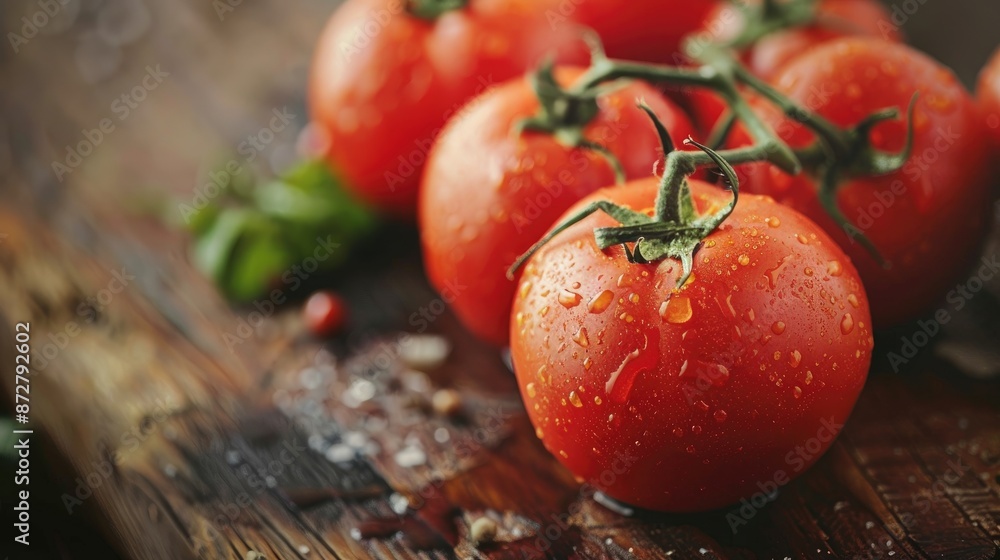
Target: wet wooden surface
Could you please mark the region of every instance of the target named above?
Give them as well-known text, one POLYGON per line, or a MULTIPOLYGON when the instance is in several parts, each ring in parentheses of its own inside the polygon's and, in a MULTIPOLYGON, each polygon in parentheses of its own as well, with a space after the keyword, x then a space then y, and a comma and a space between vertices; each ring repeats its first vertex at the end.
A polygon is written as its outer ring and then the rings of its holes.
MULTIPOLYGON (((301 93, 310 46, 331 6, 320 2, 278 3, 246 2, 219 16, 211 3, 190 1, 150 6, 148 27, 105 59, 88 60, 79 47, 101 28, 97 11, 81 13, 75 26, 37 36, 3 60, 0 234, 0 337, 11 339, 15 322, 31 321, 34 350, 46 359, 32 378, 32 422, 63 467, 73 522, 93 521, 123 556, 141 558, 244 558, 251 549, 273 558, 996 558, 1000 552, 1000 384, 966 376, 928 350, 899 374, 880 360, 843 435, 816 467, 781 490, 775 500, 696 515, 618 514, 591 500, 594 486, 578 483, 547 454, 533 435, 511 377, 497 353, 473 341, 425 286, 412 240, 383 263, 360 261, 357 272, 330 280, 352 300, 352 334, 325 344, 306 336, 294 310, 271 312, 257 329, 256 308, 232 308, 189 266, 183 237, 142 212, 154 192, 189 201, 214 164, 268 122, 272 109, 287 107, 300 127, 305 119, 301 93), (422 308, 432 313, 427 330, 448 338, 454 349, 444 366, 418 373, 400 363, 401 333, 414 330, 422 308), (107 117, 115 127, 60 181, 52 166, 107 117), (137 85, 157 64, 166 76, 125 116, 114 100, 137 85), (469 523, 485 514, 499 523, 498 542, 476 548, 468 539, 469 523), (454 417, 435 413, 428 401, 442 387, 460 391, 464 413, 454 417)), ((977 338, 997 340, 997 301, 987 290, 939 342, 990 366, 989 348, 962 346, 977 338)), ((257 164, 280 166, 296 137, 292 126, 263 150, 257 164)), ((895 333, 879 340, 882 355, 898 346, 895 333)), ((2 363, 14 363, 5 343, 2 363)))

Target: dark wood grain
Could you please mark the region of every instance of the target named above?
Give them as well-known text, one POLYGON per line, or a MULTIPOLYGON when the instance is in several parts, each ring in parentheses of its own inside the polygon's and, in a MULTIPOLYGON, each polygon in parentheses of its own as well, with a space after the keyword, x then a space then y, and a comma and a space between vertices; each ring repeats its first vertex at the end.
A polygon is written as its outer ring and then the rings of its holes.
MULTIPOLYGON (((360 261, 356 274, 329 280, 350 298, 355 315, 350 336, 324 344, 307 336, 293 308, 279 310, 239 345, 225 342, 254 309, 229 307, 187 261, 183 236, 140 212, 152 192, 189 200, 204 171, 267 120, 271 108, 287 106, 304 122, 301 92, 308 52, 330 6, 319 2, 243 3, 220 21, 209 3, 191 1, 149 6, 154 20, 145 36, 124 48, 120 68, 96 86, 83 83, 72 56, 86 19, 63 34, 40 36, 4 61, 2 173, 0 221, 0 337, 16 322, 31 320, 36 351, 65 334, 67 341, 32 378, 33 422, 68 468, 65 493, 76 496, 76 479, 97 473, 100 481, 72 512, 75 520, 94 519, 123 556, 139 558, 242 558, 252 549, 272 558, 997 558, 1000 549, 1000 385, 966 378, 925 352, 919 365, 897 375, 878 365, 842 437, 812 470, 786 487, 767 506, 687 515, 637 514, 628 518, 605 508, 540 446, 525 415, 512 378, 496 352, 475 342, 446 311, 429 326, 454 346, 447 363, 421 377, 401 365, 396 355, 400 333, 412 328, 408 317, 437 298, 424 283, 412 238, 387 262, 360 261), (63 181, 56 180, 49 165, 106 116, 115 96, 135 85, 152 63, 172 74, 63 181), (487 514, 500 526, 497 542, 476 547, 468 539, 469 524, 487 514), (435 413, 429 401, 439 388, 458 389, 463 413, 454 418, 435 413), (100 295, 121 269, 136 277, 95 314, 80 304, 100 295), (371 383, 372 396, 360 404, 344 399, 353 383, 371 383), (350 443, 359 450, 349 458, 327 450, 350 443)), ((268 149, 268 156, 295 140, 291 130, 268 149)), ((0 359, 13 363, 6 343, 0 359)))

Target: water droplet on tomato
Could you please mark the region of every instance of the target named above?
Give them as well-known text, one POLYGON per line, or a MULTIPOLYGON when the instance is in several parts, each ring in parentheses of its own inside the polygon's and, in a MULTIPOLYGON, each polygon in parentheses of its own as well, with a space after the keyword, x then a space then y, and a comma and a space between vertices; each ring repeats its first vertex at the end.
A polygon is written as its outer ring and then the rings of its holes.
POLYGON ((638 375, 645 370, 657 367, 659 360, 659 346, 655 344, 649 349, 649 336, 644 334, 644 343, 642 348, 637 348, 628 354, 620 365, 610 376, 605 386, 606 393, 616 402, 622 403, 626 402, 638 375))
POLYGON ((789 356, 789 365, 794 368, 798 367, 801 362, 801 353, 797 350, 793 350, 789 356))
POLYGON ((714 412, 713 416, 718 423, 722 423, 726 420, 727 416, 726 410, 719 409, 714 412))
POLYGON ((674 296, 663 302, 660 307, 659 312, 662 318, 668 322, 674 324, 683 324, 690 320, 693 314, 691 303, 689 298, 685 296, 674 296))
POLYGON ((536 437, 540 439, 544 438, 544 433, 542 428, 538 426, 535 430, 536 437))
POLYGON ((673 430, 672 434, 679 438, 683 437, 684 433, 684 432, 683 428, 678 427, 673 430))
POLYGON ((785 330, 785 323, 781 322, 782 321, 778 321, 773 323, 771 327, 772 332, 776 335, 781 335, 785 330))
POLYGON ((771 217, 767 219, 767 223, 770 227, 775 228, 779 228, 781 224, 780 219, 776 217, 771 217))
POLYGON ((851 293, 853 294, 848 295, 847 300, 852 307, 857 308, 859 307, 859 303, 858 299, 855 294, 851 293))
POLYGON ((582 299, 582 295, 566 290, 561 290, 557 298, 559 303, 564 307, 568 309, 579 305, 582 299))
POLYGON ((583 406, 583 404, 579 396, 576 391, 571 391, 569 394, 569 402, 575 407, 579 408, 583 406))
POLYGON ((613 300, 614 294, 609 290, 605 290, 592 298, 588 303, 588 311, 591 313, 598 314, 604 312, 609 307, 613 300))
POLYGON ((810 385, 812 382, 813 378, 813 374, 811 370, 807 370, 805 375, 804 382, 805 385, 810 385))
POLYGON ((580 346, 585 348, 589 346, 589 342, 588 335, 587 331, 585 327, 581 327, 572 337, 573 341, 580 346))
POLYGON ((686 448, 686 452, 690 454, 694 454, 696 453, 696 449, 694 445, 688 445, 686 448))
POLYGON ((532 398, 536 397, 536 388, 534 383, 533 382, 529 382, 526 386, 526 391, 529 397, 532 398))
POLYGON ((850 313, 846 313, 842 319, 840 326, 843 335, 847 335, 851 333, 854 329, 854 322, 853 317, 850 313))
POLYGON ((745 254, 741 254, 738 258, 739 265, 746 266, 748 265, 750 261, 749 257, 745 254))
POLYGON ((796 399, 797 399, 801 398, 802 394, 802 390, 799 386, 795 386, 793 389, 793 394, 796 399))
POLYGON ((702 429, 700 425, 693 425, 691 428, 691 432, 695 435, 699 435, 702 433, 702 429))
POLYGON ((827 268, 827 272, 830 276, 837 277, 842 274, 843 270, 841 263, 837 260, 833 260, 828 263, 827 268))

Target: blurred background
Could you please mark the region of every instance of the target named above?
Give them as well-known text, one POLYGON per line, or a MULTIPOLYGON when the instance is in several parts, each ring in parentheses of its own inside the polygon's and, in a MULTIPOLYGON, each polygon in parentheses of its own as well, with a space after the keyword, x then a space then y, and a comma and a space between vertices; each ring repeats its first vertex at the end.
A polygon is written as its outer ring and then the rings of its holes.
MULTIPOLYGON (((30 205, 58 211, 67 190, 85 191, 91 196, 128 200, 141 212, 167 200, 190 198, 196 187, 205 183, 211 171, 247 138, 268 124, 274 109, 285 109, 293 120, 254 156, 253 164, 263 174, 279 174, 295 160, 298 133, 308 120, 303 94, 311 53, 322 26, 339 2, 331 0, 178 0, 164 3, 150 0, 5 0, 0 7, 0 25, 6 41, 0 52, 0 204, 7 205, 27 196, 45 202, 30 205), (90 133, 94 151, 57 178, 51 162, 65 159, 67 147, 90 133), (29 24, 36 12, 52 12, 39 27, 29 24), (142 95, 129 95, 142 84, 142 95)), ((886 0, 911 43, 951 67, 968 87, 997 44, 1000 3, 996 0, 886 0)), ((92 533, 83 516, 68 517, 60 501, 59 475, 49 464, 31 483, 45 498, 35 497, 32 540, 45 544, 48 555, 55 558, 115 557, 111 549, 92 533)), ((12 512, 4 505, 4 520, 12 512)))

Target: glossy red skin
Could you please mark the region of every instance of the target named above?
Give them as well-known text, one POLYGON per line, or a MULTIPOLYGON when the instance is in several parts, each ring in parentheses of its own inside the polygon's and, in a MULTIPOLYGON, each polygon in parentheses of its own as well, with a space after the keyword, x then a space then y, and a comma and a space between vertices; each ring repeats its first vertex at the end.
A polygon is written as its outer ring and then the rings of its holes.
POLYGON ((337 333, 342 329, 347 318, 347 312, 346 303, 337 295, 328 291, 318 291, 310 296, 306 302, 303 311, 303 315, 306 326, 314 335, 321 337, 330 336, 337 333))
POLYGON ((471 97, 537 66, 548 54, 565 63, 586 64, 590 58, 577 29, 567 26, 551 29, 534 0, 471 0, 466 8, 446 13, 433 21, 422 20, 402 11, 403 0, 349 0, 338 9, 323 32, 314 55, 309 93, 310 115, 329 136, 328 160, 359 198, 391 214, 407 217, 414 216, 421 170, 434 139, 447 120, 471 97), (380 21, 376 14, 393 14, 380 21))
MULTIPOLYGON (((810 217, 830 234, 851 257, 860 272, 871 299, 877 329, 905 322, 927 310, 961 279, 977 256, 989 220, 990 190, 994 177, 986 128, 974 100, 948 69, 908 46, 869 39, 841 39, 816 48, 786 67, 774 80, 776 87, 793 101, 810 108, 839 126, 852 126, 871 113, 889 107, 899 107, 904 115, 914 91, 921 93, 914 114, 914 149, 910 160, 900 171, 884 176, 847 180, 838 190, 838 207, 875 245, 892 267, 886 270, 827 215, 817 200, 815 180, 805 174, 791 178, 770 165, 744 168, 743 190, 769 195, 810 217), (893 185, 900 194, 892 196, 893 185)), ((769 106, 760 113, 789 145, 802 148, 814 139, 809 131, 786 120, 769 106)), ((871 134, 876 148, 896 152, 904 146, 906 127, 903 119, 878 125, 871 134)), ((746 143, 746 136, 741 132, 734 135, 735 144, 746 143)))
POLYGON ((697 29, 711 11, 719 2, 712 0, 546 0, 552 6, 545 12, 554 30, 566 23, 576 22, 595 30, 601 38, 608 56, 621 59, 674 64, 684 60, 680 53, 680 45, 683 38, 697 29))
MULTIPOLYGON (((425 172, 420 199, 420 226, 425 264, 430 281, 440 293, 450 296, 448 303, 465 325, 477 336, 501 347, 508 343, 510 308, 516 285, 504 276, 509 266, 547 231, 566 208, 593 191, 615 183, 614 171, 603 156, 586 149, 568 149, 549 134, 529 133, 514 137, 510 130, 515 123, 538 112, 538 102, 526 79, 514 80, 471 102, 465 111, 450 123, 433 150, 425 172)), ((654 163, 662 157, 662 149, 650 119, 636 105, 636 99, 644 99, 664 123, 677 143, 694 132, 684 113, 646 83, 634 82, 599 99, 601 111, 585 130, 587 138, 605 145, 620 159, 628 179, 652 176, 654 163)), ((559 71, 560 82, 568 84, 583 71, 579 69, 559 71)))
POLYGON ((994 144, 997 149, 996 153, 1000 154, 1000 49, 998 49, 983 69, 980 75, 977 90, 977 96, 983 111, 987 127, 994 139, 994 144))
MULTIPOLYGON (((808 219, 766 197, 742 195, 735 211, 695 255, 692 279, 675 292, 682 267, 677 259, 642 265, 627 263, 620 245, 602 252, 595 246, 593 229, 617 224, 604 214, 595 214, 560 235, 529 261, 512 311, 511 344, 513 364, 530 419, 547 449, 569 470, 614 498, 645 508, 679 513, 720 508, 761 491, 780 471, 791 479, 807 469, 831 443, 831 430, 822 430, 824 420, 835 426, 845 422, 866 380, 873 345, 866 295, 854 268, 838 246, 808 219), (606 290, 613 294, 610 306, 598 313, 589 303, 606 290), (569 292, 581 295, 578 306, 563 305, 569 292), (669 298, 678 311, 690 303, 690 314, 661 308, 669 298), (808 456, 796 456, 796 446, 811 446, 808 456)), ((615 189, 604 189, 579 202, 576 209, 601 197, 643 212, 652 206, 659 183, 650 178, 615 189)), ((726 204, 732 195, 716 186, 690 182, 699 212, 726 204)))

